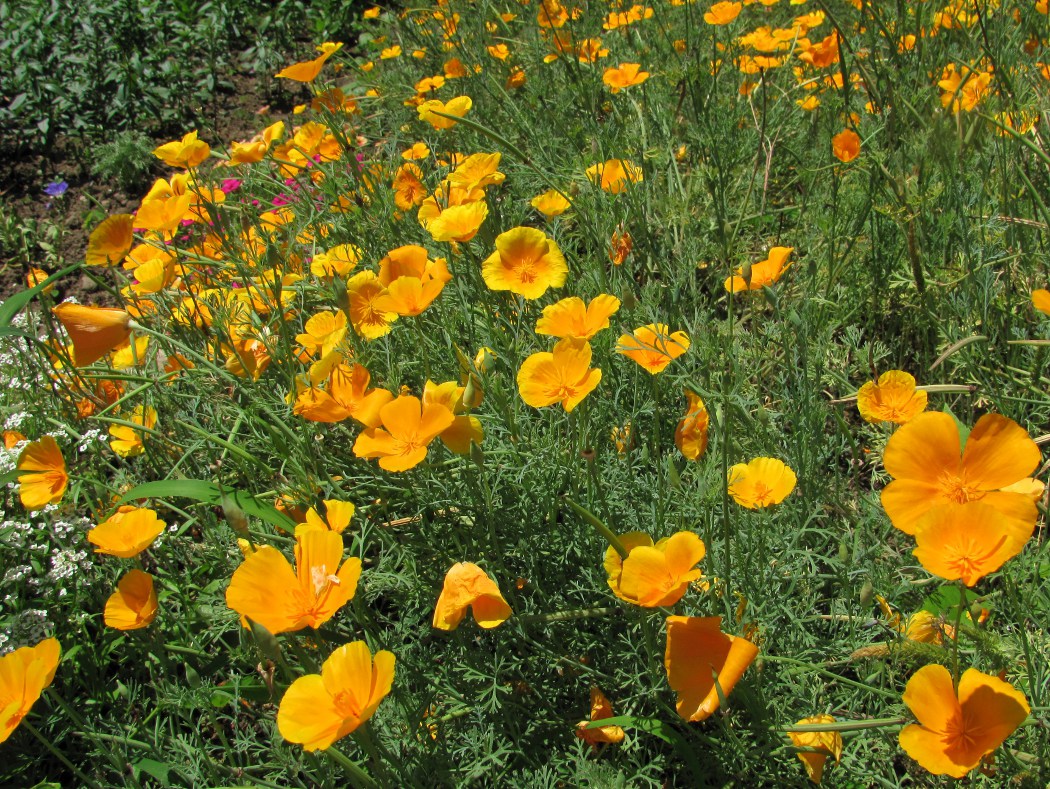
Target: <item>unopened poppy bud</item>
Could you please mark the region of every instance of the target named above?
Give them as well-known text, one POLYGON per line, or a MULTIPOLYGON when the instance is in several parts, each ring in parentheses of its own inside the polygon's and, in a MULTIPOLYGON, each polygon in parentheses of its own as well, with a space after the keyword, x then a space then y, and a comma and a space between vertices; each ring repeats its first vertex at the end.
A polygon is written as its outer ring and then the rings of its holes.
POLYGON ((474 361, 474 366, 480 373, 485 374, 491 371, 495 364, 497 357, 494 351, 490 348, 486 346, 480 349, 476 355, 474 361))
POLYGON ((349 308, 350 306, 346 283, 342 278, 337 276, 332 278, 332 286, 334 294, 334 302, 341 310, 349 315, 349 308))
POLYGON ((849 560, 849 552, 848 548, 844 542, 840 542, 838 546, 838 557, 840 562, 845 563, 849 560))
POLYGON ((631 290, 625 287, 621 297, 621 305, 626 310, 632 310, 638 306, 638 301, 631 290))
POLYGON ((236 502, 233 496, 226 491, 220 488, 221 493, 220 504, 223 511, 224 518, 229 525, 240 537, 249 538, 248 524, 248 520, 246 515, 236 502))
POLYGON ((860 591, 860 605, 865 608, 871 604, 874 594, 874 589, 870 580, 866 580, 860 591))
POLYGON ((740 275, 747 287, 750 288, 750 284, 752 279, 752 266, 750 262, 745 262, 740 269, 740 275))
POLYGON ((472 441, 470 445, 470 458, 478 466, 479 470, 484 468, 485 458, 484 452, 480 446, 472 441))
POLYGON ((476 384, 476 380, 474 375, 469 375, 466 381, 462 397, 463 404, 468 408, 472 408, 481 403, 478 398, 479 388, 476 384))
POLYGON ((263 656, 268 659, 276 661, 280 658, 281 650, 279 643, 274 635, 264 626, 253 620, 249 619, 250 627, 253 638, 263 656))

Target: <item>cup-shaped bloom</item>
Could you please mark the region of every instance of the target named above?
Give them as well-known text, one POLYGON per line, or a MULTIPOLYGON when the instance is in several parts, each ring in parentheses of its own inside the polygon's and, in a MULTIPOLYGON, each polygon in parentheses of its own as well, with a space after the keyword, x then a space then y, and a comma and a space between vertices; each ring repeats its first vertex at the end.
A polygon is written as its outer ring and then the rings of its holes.
POLYGON ((680 716, 689 721, 702 721, 719 709, 720 697, 727 697, 758 654, 758 647, 746 639, 725 634, 720 629, 721 617, 697 617, 669 616, 667 620, 667 643, 665 655, 665 666, 670 687, 677 693, 677 710, 680 716))
POLYGON ((52 683, 60 658, 60 644, 55 638, 48 638, 32 647, 22 647, 0 658, 0 744, 6 741, 40 696, 43 690, 52 683))
POLYGON ((592 353, 589 342, 567 338, 559 341, 551 352, 539 352, 531 355, 523 362, 517 376, 517 383, 521 397, 530 406, 539 408, 561 402, 566 412, 571 412, 600 382, 603 372, 598 368, 590 368, 592 353))
POLYGON ((379 280, 375 273, 370 271, 362 271, 347 281, 346 288, 349 307, 349 316, 355 332, 367 340, 373 340, 390 332, 392 323, 398 319, 397 313, 383 307, 378 299, 386 293, 386 289, 379 280))
POLYGON ((305 514, 305 522, 298 524, 295 531, 297 535, 305 531, 311 530, 332 531, 340 534, 348 527, 355 512, 354 503, 331 499, 324 501, 326 517, 322 518, 315 508, 310 507, 305 514))
POLYGON ((308 627, 319 628, 354 596, 361 572, 361 560, 355 557, 343 561, 343 538, 338 532, 318 529, 296 534, 295 570, 282 553, 271 546, 262 546, 248 556, 234 573, 226 593, 227 605, 239 614, 260 624, 273 634, 295 631, 308 627))
POLYGON ((477 564, 461 562, 452 566, 447 573, 434 612, 433 627, 444 630, 454 630, 464 618, 468 608, 472 609, 475 621, 483 628, 490 629, 496 627, 510 617, 512 612, 495 582, 477 564))
POLYGON ((706 549, 702 540, 693 532, 681 532, 661 540, 654 545, 648 535, 636 532, 624 536, 622 542, 629 555, 623 560, 611 546, 607 551, 604 564, 609 576, 608 583, 619 598, 643 607, 672 606, 682 598, 690 583, 701 578, 701 571, 695 566, 705 557, 706 549))
POLYGON ((745 277, 743 268, 737 270, 736 275, 726 279, 725 284, 726 291, 737 292, 751 290, 759 290, 763 287, 776 283, 788 267, 788 259, 795 249, 791 247, 777 247, 770 248, 767 259, 751 265, 749 275, 745 277))
POLYGON ((316 79, 326 61, 334 54, 342 48, 343 44, 339 42, 326 42, 317 48, 322 54, 313 60, 292 64, 276 74, 275 77, 288 79, 297 82, 308 83, 316 79))
POLYGON ((600 331, 609 328, 611 316, 617 312, 621 304, 620 299, 608 294, 600 294, 586 304, 578 297, 568 297, 544 308, 542 317, 537 322, 535 333, 563 338, 590 340, 600 331))
MULTIPOLYGON (((111 449, 123 458, 133 457, 142 454, 145 450, 146 432, 126 425, 115 425, 110 425, 109 432, 112 437, 110 444, 111 449)), ((128 417, 129 422, 141 425, 147 429, 151 429, 156 425, 157 417, 157 410, 151 406, 144 406, 139 404, 128 417)))
POLYGON ((1032 291, 1031 297, 1034 308, 1047 315, 1050 315, 1050 292, 1046 289, 1037 289, 1032 291))
POLYGON ((626 190, 629 185, 643 181, 643 170, 628 160, 610 159, 603 163, 593 165, 587 168, 586 173, 589 180, 599 186, 602 190, 612 194, 618 194, 626 190))
POLYGON ((85 257, 85 261, 88 265, 103 266, 114 266, 121 262, 131 250, 134 241, 133 234, 133 215, 125 213, 110 215, 98 225, 89 236, 85 257))
POLYGON ((934 508, 917 524, 915 536, 916 546, 913 553, 927 571, 946 580, 960 580, 968 586, 973 586, 982 577, 997 570, 1008 560, 1019 553, 1032 533, 1033 525, 1018 529, 1018 522, 1006 518, 992 506, 979 501, 962 504, 948 504, 934 508))
POLYGON ((903 750, 930 773, 961 778, 977 766, 983 757, 993 752, 1028 716, 1030 709, 1026 697, 1009 683, 971 668, 965 671, 960 679, 957 694, 949 671, 941 665, 927 665, 917 671, 908 682, 902 698, 919 722, 904 727, 899 734, 899 742, 903 750))
POLYGON ((540 298, 550 287, 562 287, 568 275, 568 266, 557 244, 541 230, 527 227, 517 227, 500 234, 495 241, 496 251, 482 263, 482 276, 487 286, 493 290, 508 290, 529 299, 540 298))
POLYGON ((603 75, 603 82, 610 88, 610 92, 615 94, 623 89, 643 83, 649 78, 650 72, 642 71, 639 63, 624 63, 615 68, 607 68, 603 75))
MULTIPOLYGON (((789 732, 788 735, 795 747, 809 749, 796 754, 802 762, 808 776, 813 783, 820 784, 827 759, 830 755, 835 758, 836 764, 840 763, 843 746, 842 735, 836 731, 809 731, 805 732, 789 732)), ((824 713, 800 719, 796 725, 829 724, 837 722, 833 716, 824 713)))
POLYGON ((618 726, 604 726, 588 728, 588 723, 613 717, 613 710, 610 702, 598 687, 592 687, 590 691, 591 709, 590 721, 583 721, 577 724, 575 735, 595 748, 602 744, 616 744, 622 742, 625 736, 624 730, 618 726))
POLYGON ((545 216, 548 220, 561 215, 571 208, 572 204, 569 201, 562 193, 555 190, 550 190, 532 199, 530 203, 534 208, 545 216))
POLYGON ((482 445, 484 437, 484 431, 480 421, 477 417, 461 412, 480 404, 481 390, 476 390, 479 398, 475 403, 468 404, 463 401, 468 387, 459 385, 455 380, 438 384, 428 380, 425 385, 422 400, 424 407, 430 403, 439 403, 452 411, 454 418, 453 423, 440 434, 441 440, 449 450, 458 454, 469 455, 472 444, 482 445))
POLYGON ((38 510, 49 504, 59 502, 62 498, 68 486, 68 478, 65 461, 55 439, 50 436, 45 436, 38 440, 30 443, 21 451, 17 464, 17 469, 22 472, 19 478, 19 496, 24 507, 29 511, 38 510))
POLYGON ((1040 450, 1024 429, 1008 418, 995 414, 986 414, 978 420, 961 451, 959 433, 954 419, 946 413, 926 411, 898 429, 888 441, 883 456, 884 468, 894 479, 881 493, 882 504, 894 527, 913 535, 919 522, 933 507, 979 500, 993 507, 1016 524, 1018 532, 1027 528, 1029 535, 1038 515, 1035 503, 1029 495, 1002 490, 1027 478, 1040 462, 1040 450))
POLYGON ((675 431, 675 445, 688 460, 696 461, 705 453, 708 443, 709 415, 705 405, 699 395, 689 390, 684 390, 688 403, 685 415, 679 422, 675 431))
POLYGON ((148 548, 163 531, 165 527, 164 521, 160 520, 154 510, 146 508, 122 507, 112 516, 88 532, 87 540, 96 546, 95 553, 106 554, 123 558, 132 558, 148 548))
POLYGON ((432 402, 424 405, 418 397, 403 395, 383 406, 379 413, 382 427, 369 428, 359 435, 352 449, 357 457, 379 458, 379 466, 385 470, 395 472, 411 469, 426 458, 430 442, 453 424, 454 418, 453 412, 440 403, 432 402))
POLYGON ((370 718, 391 689, 394 676, 395 655, 384 650, 372 655, 364 641, 356 641, 337 648, 322 665, 321 674, 311 674, 298 678, 290 685, 282 699, 277 714, 277 728, 286 741, 300 743, 306 751, 326 750, 337 740, 351 733, 370 718))
POLYGON ((672 361, 686 352, 690 346, 690 339, 684 331, 671 332, 667 324, 652 323, 638 328, 631 334, 620 335, 616 352, 631 358, 651 374, 662 372, 672 361))
POLYGON ((472 99, 468 96, 457 96, 446 103, 436 99, 425 101, 417 107, 419 119, 428 122, 436 129, 447 129, 456 125, 457 120, 436 115, 435 111, 463 118, 472 107, 472 99))
POLYGON ((730 468, 728 475, 729 494, 739 504, 749 509, 757 509, 781 503, 795 488, 797 481, 794 471, 779 459, 759 457, 746 464, 736 464, 730 468))
POLYGON ((853 130, 847 129, 832 137, 832 149, 833 155, 843 163, 847 163, 856 158, 860 154, 861 142, 860 138, 853 130))
POLYGON ((67 332, 73 344, 73 362, 78 367, 86 366, 100 359, 127 340, 130 334, 130 326, 131 316, 125 311, 120 309, 84 306, 70 303, 63 303, 53 308, 53 312, 67 332))
POLYGON ((729 0, 723 0, 712 5, 708 11, 704 13, 704 19, 707 24, 714 26, 721 26, 729 24, 738 17, 742 9, 742 3, 729 0))
POLYGON ((892 422, 898 424, 905 424, 923 412, 927 406, 928 396, 925 391, 917 390, 915 378, 909 373, 897 370, 891 370, 880 375, 878 381, 869 381, 859 389, 857 403, 860 414, 868 423, 892 422))
POLYGON ((167 165, 174 168, 192 168, 197 166, 210 156, 211 150, 209 144, 198 138, 197 130, 188 133, 180 140, 170 142, 160 146, 152 152, 167 165))
POLYGON ((152 576, 138 569, 132 569, 122 577, 118 584, 117 589, 110 597, 105 605, 104 620, 106 625, 119 630, 133 630, 147 627, 154 619, 158 610, 158 601, 152 576))

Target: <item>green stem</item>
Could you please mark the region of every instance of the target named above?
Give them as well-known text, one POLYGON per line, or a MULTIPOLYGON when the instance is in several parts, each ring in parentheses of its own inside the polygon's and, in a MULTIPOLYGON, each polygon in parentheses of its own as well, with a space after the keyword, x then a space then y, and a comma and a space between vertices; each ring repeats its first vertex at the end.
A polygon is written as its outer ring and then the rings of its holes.
POLYGON ((61 762, 71 771, 87 786, 101 789, 100 785, 91 779, 77 767, 40 732, 28 721, 24 720, 20 724, 25 728, 43 744, 47 750, 61 762))
POLYGON ((378 789, 380 785, 358 765, 351 760, 334 746, 330 746, 324 752, 328 759, 345 770, 350 783, 355 789, 363 787, 365 789, 378 789))
POLYGON ((878 728, 903 725, 912 719, 905 717, 885 718, 859 721, 816 724, 805 724, 786 727, 778 730, 784 733, 795 732, 820 732, 829 731, 840 732, 878 728))
POLYGON ((594 528, 601 536, 605 538, 616 551, 620 555, 621 559, 626 559, 629 553, 618 537, 599 519, 593 514, 567 497, 562 498, 578 516, 594 528))
POLYGON ((808 662, 788 657, 769 655, 762 656, 765 661, 785 663, 802 667, 843 684, 847 685, 886 697, 886 698, 899 699, 899 695, 895 692, 887 690, 846 678, 808 662))
POLYGON ((616 607, 605 607, 601 608, 579 609, 555 612, 547 614, 528 614, 515 617, 519 624, 542 623, 567 621, 579 619, 597 618, 621 614, 623 609, 616 607))

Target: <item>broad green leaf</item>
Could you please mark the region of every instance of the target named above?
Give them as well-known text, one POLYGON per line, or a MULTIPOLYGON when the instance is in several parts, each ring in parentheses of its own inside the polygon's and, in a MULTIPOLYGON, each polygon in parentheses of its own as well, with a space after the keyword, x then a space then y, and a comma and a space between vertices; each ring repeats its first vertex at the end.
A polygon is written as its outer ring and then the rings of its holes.
MULTIPOLYGON (((117 503, 121 504, 134 500, 148 498, 187 498, 215 506, 221 506, 223 494, 215 483, 203 480, 185 479, 163 480, 144 483, 125 493, 117 503)), ((258 501, 249 494, 242 491, 224 489, 226 494, 230 498, 246 513, 276 527, 290 531, 295 529, 295 522, 271 506, 258 501)))
POLYGON ((163 786, 170 786, 170 782, 168 776, 171 768, 165 764, 149 759, 142 759, 131 765, 136 772, 144 772, 154 778, 163 786))
POLYGON ((0 305, 0 327, 8 327, 16 315, 50 284, 75 270, 79 269, 82 264, 75 264, 59 271, 49 276, 44 280, 33 287, 15 294, 5 300, 0 305))

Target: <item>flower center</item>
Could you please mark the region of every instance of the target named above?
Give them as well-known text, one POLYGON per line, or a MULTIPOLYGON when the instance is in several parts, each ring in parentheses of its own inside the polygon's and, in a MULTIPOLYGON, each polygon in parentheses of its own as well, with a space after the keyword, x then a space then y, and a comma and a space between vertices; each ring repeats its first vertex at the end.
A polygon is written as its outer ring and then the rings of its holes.
POLYGON ((961 504, 982 499, 986 493, 967 485, 965 479, 949 472, 944 472, 937 481, 942 496, 952 503, 961 504))
POLYGON ((755 483, 754 488, 754 498, 756 505, 762 506, 766 506, 773 493, 772 489, 760 481, 755 483))
POLYGON ((334 695, 333 700, 335 708, 339 715, 345 719, 350 718, 359 718, 361 714, 361 706, 351 692, 344 690, 340 690, 334 695))

